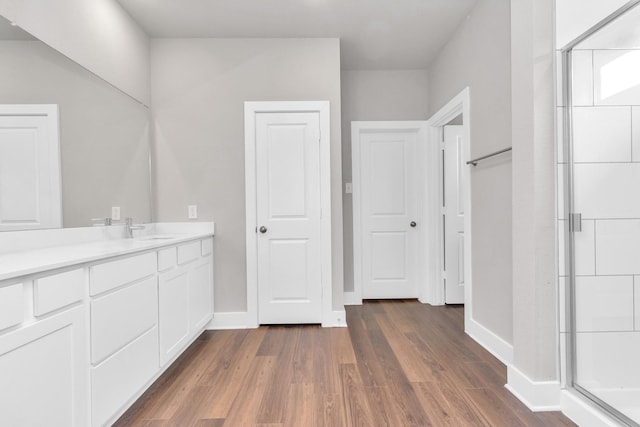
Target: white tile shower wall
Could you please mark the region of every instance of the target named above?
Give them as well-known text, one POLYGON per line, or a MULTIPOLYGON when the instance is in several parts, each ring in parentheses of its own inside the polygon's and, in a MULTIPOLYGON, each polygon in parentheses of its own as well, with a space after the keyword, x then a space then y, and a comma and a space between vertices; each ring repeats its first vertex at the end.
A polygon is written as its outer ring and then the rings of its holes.
POLYGON ((581 332, 633 331, 634 327, 633 276, 589 276, 576 278, 576 331, 581 332))
POLYGON ((573 107, 573 118, 574 162, 582 163, 631 162, 631 107, 585 107, 579 108, 573 107))
POLYGON ((606 388, 621 388, 628 387, 637 388, 640 383, 640 365, 637 360, 640 353, 640 332, 600 332, 598 333, 578 333, 576 343, 578 356, 577 361, 577 372, 581 385, 591 389, 606 388))
POLYGON ((602 220, 596 221, 595 233, 596 247, 596 273, 599 275, 640 275, 640 219, 631 219, 621 220, 602 220))
MULTIPOLYGON (((581 45, 582 51, 574 50, 573 107, 598 107, 593 113, 582 108, 584 118, 598 123, 587 123, 588 130, 582 134, 589 146, 577 148, 578 161, 598 163, 576 165, 577 192, 576 196, 577 211, 592 220, 583 222, 583 232, 576 234, 576 255, 578 280, 579 291, 584 304, 578 312, 579 328, 599 332, 580 332, 577 337, 578 365, 578 377, 582 386, 598 388, 599 396, 602 389, 613 392, 623 387, 640 388, 640 366, 637 362, 640 351, 640 273, 623 273, 640 269, 640 255, 635 257, 629 252, 634 250, 633 238, 640 241, 640 232, 624 230, 629 224, 617 223, 620 218, 640 218, 640 198, 633 195, 640 177, 634 167, 619 162, 640 162, 640 108, 628 88, 603 98, 603 79, 616 65, 603 69, 607 60, 619 57, 615 51, 595 52, 588 49, 620 48, 601 43, 593 46, 581 45), (627 277, 607 279, 598 277, 608 273, 615 275, 627 274, 627 277), (628 332, 630 311, 632 315, 635 331, 628 332), (627 332, 601 332, 619 326, 627 332), (613 128, 607 116, 621 125, 620 129, 613 128), (608 113, 604 108, 625 107, 608 113), (602 149, 615 147, 612 154, 602 149), (622 135, 622 139, 614 139, 613 134, 622 135), (632 280, 630 289, 629 276, 637 274, 632 280)), ((569 281, 565 276, 564 232, 566 223, 563 164, 567 160, 564 156, 563 137, 564 127, 562 67, 561 49, 592 26, 625 4, 628 0, 556 0, 557 95, 558 191, 558 264, 560 303, 560 364, 562 385, 568 386, 567 346, 568 328, 565 319, 566 306, 565 289, 569 281)), ((616 81, 608 89, 624 86, 616 81)))
POLYGON ((640 50, 593 50, 593 57, 594 83, 594 104, 599 105, 640 105, 640 86, 638 81, 640 74, 640 50))
POLYGON ((627 218, 640 218, 640 192, 631 191, 640 181, 640 163, 590 163, 588 164, 574 164, 573 170, 574 174, 574 193, 575 211, 581 213, 583 218, 600 219, 627 218))
POLYGON ((572 53, 573 75, 572 79, 573 83, 572 90, 572 106, 594 106, 593 63, 593 55, 591 50, 574 50, 572 53))
MULTIPOLYGON (((635 76, 640 75, 640 51, 600 50, 574 50, 573 55, 573 82, 572 89, 573 145, 574 209, 583 215, 582 232, 575 234, 576 289, 577 373, 581 385, 594 389, 629 387, 640 387, 640 369, 637 360, 640 350, 640 193, 631 190, 640 182, 640 86, 613 77, 622 67, 628 70, 638 66, 635 76)), ((565 276, 564 232, 566 225, 564 178, 566 169, 563 147, 564 115, 561 83, 559 81, 557 102, 558 180, 558 237, 560 312, 560 340, 563 345, 568 328, 565 319, 566 298, 564 293, 569 282, 565 276)), ((562 380, 566 381, 566 366, 561 364, 562 380)), ((561 78, 561 56, 558 55, 558 78, 561 78)), ((565 346, 561 345, 562 354, 566 354, 565 346)))

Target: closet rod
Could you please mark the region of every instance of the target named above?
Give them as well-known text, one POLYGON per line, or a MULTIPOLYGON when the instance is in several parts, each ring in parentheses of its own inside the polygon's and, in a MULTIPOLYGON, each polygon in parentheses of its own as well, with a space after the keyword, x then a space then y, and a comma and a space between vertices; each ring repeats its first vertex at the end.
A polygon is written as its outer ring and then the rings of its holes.
POLYGON ((471 160, 466 162, 467 165, 472 164, 473 166, 477 166, 478 162, 485 159, 507 152, 512 150, 512 147, 508 147, 510 148, 503 149, 484 156, 471 160))

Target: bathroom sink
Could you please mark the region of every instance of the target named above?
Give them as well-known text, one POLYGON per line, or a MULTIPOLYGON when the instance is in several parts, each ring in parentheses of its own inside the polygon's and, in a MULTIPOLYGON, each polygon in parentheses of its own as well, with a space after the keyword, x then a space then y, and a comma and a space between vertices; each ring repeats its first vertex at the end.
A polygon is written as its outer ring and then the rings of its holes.
POLYGON ((138 240, 145 241, 164 240, 167 240, 176 238, 178 236, 168 235, 150 235, 148 236, 143 236, 137 237, 134 239, 138 240))

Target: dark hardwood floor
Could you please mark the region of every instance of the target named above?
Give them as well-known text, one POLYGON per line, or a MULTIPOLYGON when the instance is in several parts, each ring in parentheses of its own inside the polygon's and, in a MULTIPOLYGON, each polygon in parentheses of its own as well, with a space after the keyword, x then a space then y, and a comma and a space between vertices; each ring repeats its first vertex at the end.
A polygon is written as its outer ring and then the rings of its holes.
POLYGON ((117 427, 132 426, 148 427, 187 426, 209 427, 220 426, 332 426, 574 426, 572 422, 559 413, 532 413, 505 389, 506 367, 463 333, 463 306, 434 307, 413 301, 368 301, 362 306, 347 306, 348 328, 321 328, 317 326, 270 326, 252 330, 218 331, 205 332, 143 396, 115 423, 117 427))

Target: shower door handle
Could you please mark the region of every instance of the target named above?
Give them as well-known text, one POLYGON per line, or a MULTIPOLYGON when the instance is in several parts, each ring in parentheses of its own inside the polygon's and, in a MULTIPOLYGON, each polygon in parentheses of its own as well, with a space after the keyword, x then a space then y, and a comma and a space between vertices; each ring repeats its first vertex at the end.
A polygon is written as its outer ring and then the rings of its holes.
POLYGON ((581 213, 573 213, 569 214, 569 228, 571 232, 581 232, 582 230, 582 222, 581 213))

